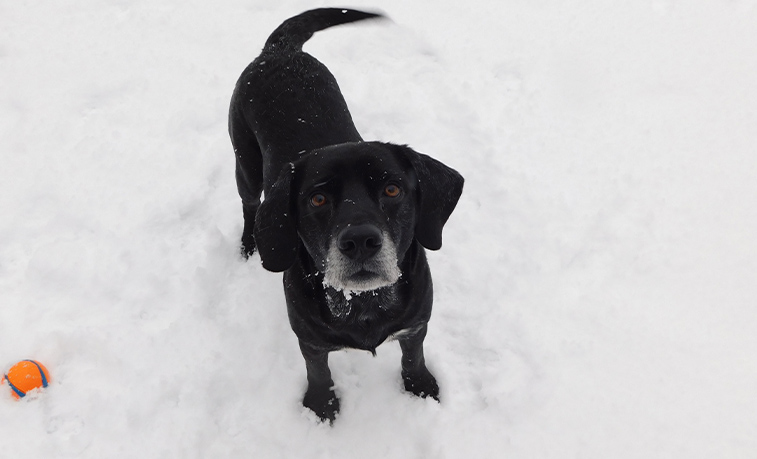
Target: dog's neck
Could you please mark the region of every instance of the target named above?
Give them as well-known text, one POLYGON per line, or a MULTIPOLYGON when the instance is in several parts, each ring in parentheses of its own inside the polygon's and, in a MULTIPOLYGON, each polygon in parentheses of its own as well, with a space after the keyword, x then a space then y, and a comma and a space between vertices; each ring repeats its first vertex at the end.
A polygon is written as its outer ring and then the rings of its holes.
POLYGON ((392 285, 374 290, 361 292, 352 292, 340 291, 330 287, 325 287, 325 291, 328 308, 333 319, 338 320, 346 319, 355 313, 359 318, 364 317, 368 319, 376 314, 385 313, 390 313, 396 306, 398 299, 397 293, 398 289, 397 283, 392 285))

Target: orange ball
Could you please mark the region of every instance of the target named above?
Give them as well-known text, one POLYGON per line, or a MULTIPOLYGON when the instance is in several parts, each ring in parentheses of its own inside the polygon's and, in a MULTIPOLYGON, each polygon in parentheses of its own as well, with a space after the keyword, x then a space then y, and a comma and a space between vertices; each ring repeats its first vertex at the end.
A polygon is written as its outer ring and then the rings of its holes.
POLYGON ((17 399, 24 397, 29 391, 40 388, 46 388, 50 381, 50 376, 48 371, 41 363, 31 360, 24 360, 12 366, 8 372, 3 377, 3 383, 7 383, 10 387, 12 396, 17 399))

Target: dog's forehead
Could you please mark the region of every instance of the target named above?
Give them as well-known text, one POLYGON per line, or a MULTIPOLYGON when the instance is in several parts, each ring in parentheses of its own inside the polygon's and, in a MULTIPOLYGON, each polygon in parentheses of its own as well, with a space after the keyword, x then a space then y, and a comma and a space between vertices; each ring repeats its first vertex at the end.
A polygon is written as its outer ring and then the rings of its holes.
POLYGON ((408 167, 389 149, 385 147, 363 144, 346 144, 312 151, 309 155, 303 173, 303 185, 307 186, 334 180, 342 182, 353 179, 366 183, 394 180, 404 181, 410 178, 408 167))

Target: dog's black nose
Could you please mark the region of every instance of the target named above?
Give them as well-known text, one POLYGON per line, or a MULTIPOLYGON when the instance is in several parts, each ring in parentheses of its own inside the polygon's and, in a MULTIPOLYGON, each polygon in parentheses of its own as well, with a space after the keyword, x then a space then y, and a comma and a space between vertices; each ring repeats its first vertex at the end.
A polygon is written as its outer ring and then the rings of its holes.
POLYGON ((358 261, 364 261, 375 255, 382 248, 383 238, 382 233, 375 225, 369 224, 361 224, 359 225, 351 225, 339 232, 337 239, 337 245, 341 253, 353 260, 358 261))

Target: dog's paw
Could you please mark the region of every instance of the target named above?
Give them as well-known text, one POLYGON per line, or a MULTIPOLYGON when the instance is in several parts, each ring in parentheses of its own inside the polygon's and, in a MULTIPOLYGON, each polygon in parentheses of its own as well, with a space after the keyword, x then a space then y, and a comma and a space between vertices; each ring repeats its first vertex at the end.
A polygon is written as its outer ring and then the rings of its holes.
POLYGON ((255 243, 253 237, 245 238, 243 236, 240 247, 240 252, 244 259, 248 259, 252 255, 254 254, 255 250, 255 243))
POLYGON ((308 390, 303 400, 303 405, 311 410, 319 417, 322 422, 328 422, 332 425, 336 417, 339 412, 340 406, 339 400, 333 390, 324 391, 308 390))
POLYGON ((424 367, 421 371, 416 374, 412 374, 405 372, 402 374, 405 390, 419 397, 424 398, 430 397, 439 402, 439 386, 434 376, 424 367))

